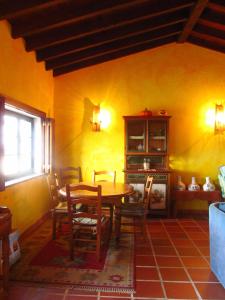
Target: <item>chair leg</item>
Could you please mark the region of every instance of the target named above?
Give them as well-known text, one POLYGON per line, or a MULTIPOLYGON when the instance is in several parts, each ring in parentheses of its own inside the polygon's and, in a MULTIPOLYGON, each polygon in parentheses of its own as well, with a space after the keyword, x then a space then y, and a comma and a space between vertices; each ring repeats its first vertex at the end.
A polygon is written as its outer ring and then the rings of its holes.
POLYGON ((97 240, 96 251, 97 261, 100 261, 100 257, 101 245, 101 240, 99 235, 97 235, 97 240))
POLYGON ((114 208, 113 205, 110 205, 110 230, 112 233, 113 225, 114 212, 114 208))
POLYGON ((55 240, 56 238, 56 215, 54 211, 52 217, 53 218, 52 229, 52 239, 55 240))
POLYGON ((116 239, 118 242, 120 238, 121 226, 121 216, 119 212, 116 212, 115 217, 115 233, 116 239))
POLYGON ((73 260, 74 260, 74 247, 73 234, 71 234, 70 243, 70 259, 73 260))
POLYGON ((58 229, 61 234, 62 231, 62 223, 63 215, 62 217, 60 214, 59 219, 58 229))

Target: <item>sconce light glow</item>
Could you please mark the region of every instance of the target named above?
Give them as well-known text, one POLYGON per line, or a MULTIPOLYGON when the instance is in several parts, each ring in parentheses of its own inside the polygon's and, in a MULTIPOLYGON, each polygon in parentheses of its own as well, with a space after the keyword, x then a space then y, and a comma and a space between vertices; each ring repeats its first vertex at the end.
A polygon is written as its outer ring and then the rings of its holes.
POLYGON ((99 105, 95 105, 93 108, 93 114, 91 122, 92 124, 92 130, 95 131, 99 131, 108 127, 111 121, 111 116, 108 110, 100 108, 100 106, 99 105))
POLYGON ((208 111, 207 109, 206 116, 206 125, 212 128, 214 127, 215 121, 215 110, 213 109, 209 109, 208 111))
POLYGON ((93 115, 91 123, 92 123, 92 130, 95 131, 100 131, 101 122, 100 119, 100 107, 99 105, 95 105, 93 109, 93 115))
POLYGON ((104 109, 101 108, 100 110, 99 119, 101 124, 101 128, 105 129, 106 128, 108 127, 111 121, 111 116, 108 110, 104 109))
POLYGON ((215 133, 223 133, 225 130, 225 115, 224 108, 222 104, 216 104, 215 111, 215 133))

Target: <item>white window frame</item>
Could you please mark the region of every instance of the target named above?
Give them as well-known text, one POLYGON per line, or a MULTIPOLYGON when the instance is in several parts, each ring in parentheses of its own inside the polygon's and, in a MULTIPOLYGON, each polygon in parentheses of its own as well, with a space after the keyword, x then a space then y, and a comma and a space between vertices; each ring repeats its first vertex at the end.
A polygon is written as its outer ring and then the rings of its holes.
POLYGON ((22 103, 7 96, 0 94, 0 191, 4 191, 5 187, 24 181, 25 181, 38 176, 41 176, 52 171, 54 166, 52 165, 53 159, 53 148, 54 136, 53 132, 54 126, 54 120, 50 118, 46 118, 46 114, 45 113, 30 106, 22 103), (13 176, 16 178, 7 178, 3 172, 4 150, 3 140, 4 140, 3 136, 4 116, 7 111, 9 111, 17 113, 29 118, 32 118, 34 122, 34 133, 35 137, 34 150, 37 149, 42 154, 38 155, 34 153, 34 163, 32 172, 29 172, 29 174, 24 174, 20 176, 13 176), (36 137, 39 135, 39 138, 36 137))
MULTIPOLYGON (((6 103, 5 106, 5 115, 14 116, 19 123, 19 120, 26 120, 30 122, 32 127, 31 142, 32 146, 30 162, 31 164, 31 168, 25 172, 21 172, 19 169, 18 172, 10 175, 4 174, 4 168, 3 173, 5 177, 5 182, 6 186, 37 176, 43 174, 42 165, 43 157, 42 148, 43 150, 42 136, 41 117, 35 115, 21 110, 14 106, 10 105, 6 103)), ((19 147, 20 141, 21 132, 19 130, 17 138, 17 148, 19 147)), ((16 155, 19 157, 20 154, 18 149, 16 155)), ((4 156, 3 154, 3 164, 4 162, 4 156)), ((6 125, 3 125, 3 129, 4 127, 6 125)), ((4 137, 4 131, 3 134, 4 137)), ((3 145, 4 148, 4 143, 3 145)), ((4 142, 4 138, 3 141, 4 142)))

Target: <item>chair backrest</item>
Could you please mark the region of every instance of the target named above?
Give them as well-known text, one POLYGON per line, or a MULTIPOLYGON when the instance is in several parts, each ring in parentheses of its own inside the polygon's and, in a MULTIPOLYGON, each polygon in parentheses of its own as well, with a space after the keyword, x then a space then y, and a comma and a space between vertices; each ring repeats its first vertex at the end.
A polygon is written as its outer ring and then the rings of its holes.
POLYGON ((52 208, 56 206, 59 202, 59 196, 58 192, 60 187, 59 185, 59 181, 57 173, 52 173, 47 175, 47 181, 48 185, 49 193, 51 200, 51 204, 52 208))
POLYGON ((101 217, 102 219, 101 201, 102 189, 100 185, 96 187, 86 185, 82 184, 73 185, 67 184, 66 187, 66 191, 68 210, 68 214, 70 227, 72 230, 73 220, 75 218, 87 218, 96 220, 97 231, 100 231, 101 217), (84 211, 77 211, 73 208, 80 206, 86 207, 84 211))
POLYGON ((94 182, 99 182, 110 181, 114 183, 116 182, 116 171, 106 171, 108 170, 96 171, 94 169, 93 174, 93 182, 96 183, 94 182))
POLYGON ((149 208, 149 205, 151 197, 151 193, 153 181, 153 177, 149 176, 148 176, 146 180, 145 186, 144 189, 144 197, 143 201, 144 201, 145 210, 146 212, 149 208))
POLYGON ((65 186, 67 184, 74 183, 74 182, 78 183, 82 181, 81 168, 79 167, 74 167, 68 166, 70 167, 66 167, 60 168, 59 172, 60 178, 60 184, 61 186, 65 186))

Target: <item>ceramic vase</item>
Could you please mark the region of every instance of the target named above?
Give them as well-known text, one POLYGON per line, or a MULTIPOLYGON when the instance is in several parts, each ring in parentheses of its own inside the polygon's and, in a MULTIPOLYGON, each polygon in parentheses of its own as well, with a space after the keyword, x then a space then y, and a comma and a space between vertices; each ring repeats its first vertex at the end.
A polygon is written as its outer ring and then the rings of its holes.
POLYGON ((144 159, 143 166, 144 170, 149 170, 150 168, 150 160, 148 159, 144 159))
POLYGON ((178 182, 177 180, 176 190, 178 190, 182 191, 186 189, 186 187, 184 183, 182 181, 181 176, 178 176, 178 182))
POLYGON ((203 186, 203 190, 206 191, 214 191, 215 189, 215 185, 211 182, 210 177, 206 177, 206 181, 204 185, 203 186))
POLYGON ((188 189, 190 191, 196 191, 200 190, 200 186, 197 184, 196 179, 197 178, 193 177, 192 178, 191 184, 189 184, 188 189))

